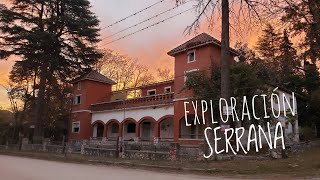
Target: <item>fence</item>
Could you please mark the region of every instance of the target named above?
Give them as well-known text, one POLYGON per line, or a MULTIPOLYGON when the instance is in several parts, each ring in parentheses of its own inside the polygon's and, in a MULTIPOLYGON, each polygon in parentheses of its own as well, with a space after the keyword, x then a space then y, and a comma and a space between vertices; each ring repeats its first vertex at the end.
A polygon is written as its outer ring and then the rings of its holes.
MULTIPOLYGON (((80 154, 84 156, 92 156, 103 157, 132 159, 155 160, 159 160, 186 161, 184 160, 193 161, 199 161, 204 160, 203 155, 205 151, 205 144, 193 145, 183 145, 169 141, 163 141, 159 140, 158 142, 148 141, 138 141, 140 142, 132 141, 110 140, 102 140, 94 139, 89 141, 79 141, 73 140, 66 143, 45 141, 41 144, 29 144, 26 140, 19 144, 12 144, 0 145, 0 151, 26 151, 37 152, 60 153, 73 153, 80 154)), ((312 147, 320 147, 320 141, 313 142, 296 144, 287 150, 293 152, 297 151, 301 152, 312 147)), ((222 156, 216 156, 216 160, 223 159, 222 156)), ((238 155, 235 159, 241 156, 238 155)), ((233 159, 232 157, 227 159, 233 159)))
POLYGON ((170 139, 160 139, 156 142, 152 141, 123 141, 119 139, 108 139, 110 140, 102 139, 92 139, 88 141, 80 141, 72 140, 64 144, 63 142, 54 142, 46 140, 41 144, 30 144, 24 139, 21 144, 8 144, 0 146, 0 150, 15 151, 21 150, 22 151, 42 152, 53 153, 74 153, 81 154, 85 156, 93 156, 104 157, 119 158, 134 159, 155 160, 198 160, 202 155, 199 156, 203 151, 202 145, 192 146, 181 146, 170 139))

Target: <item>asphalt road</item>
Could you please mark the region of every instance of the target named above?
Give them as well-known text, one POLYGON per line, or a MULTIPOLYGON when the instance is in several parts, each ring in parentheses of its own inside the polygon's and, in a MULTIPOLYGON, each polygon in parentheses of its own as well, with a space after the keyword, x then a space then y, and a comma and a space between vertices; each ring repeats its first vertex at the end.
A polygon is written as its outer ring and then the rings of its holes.
POLYGON ((0 155, 0 179, 3 180, 206 180, 223 179, 220 177, 210 177, 193 175, 185 174, 179 174, 160 172, 151 171, 134 169, 99 165, 78 164, 58 162, 25 158, 20 157, 4 156, 0 155))

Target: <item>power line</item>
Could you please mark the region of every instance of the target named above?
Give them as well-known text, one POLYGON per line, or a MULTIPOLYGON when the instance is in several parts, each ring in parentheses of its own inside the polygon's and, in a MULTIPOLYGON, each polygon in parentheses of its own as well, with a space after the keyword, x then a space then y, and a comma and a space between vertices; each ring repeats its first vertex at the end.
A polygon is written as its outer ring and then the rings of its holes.
MULTIPOLYGON (((149 28, 157 25, 162 23, 166 21, 182 14, 195 8, 193 7, 191 8, 190 8, 186 10, 174 15, 162 20, 158 22, 148 26, 139 30, 124 36, 120 38, 114 40, 110 42, 104 44, 99 47, 102 47, 112 43, 120 40, 135 34, 139 32, 143 31, 149 28)), ((43 58, 46 56, 43 56, 39 58, 43 58)), ((163 1, 165 0, 161 0, 163 1)))
POLYGON ((145 22, 150 21, 150 20, 155 18, 161 16, 161 15, 171 11, 181 6, 186 4, 187 3, 191 1, 192 0, 188 0, 190 1, 187 1, 179 5, 169 9, 158 14, 153 16, 138 23, 128 27, 119 31, 108 36, 103 38, 102 40, 109 38, 120 33, 130 29, 144 23, 145 22))
POLYGON ((143 31, 149 28, 157 25, 162 23, 166 21, 182 14, 195 8, 193 7, 191 8, 190 8, 186 10, 174 15, 160 21, 158 21, 158 22, 143 28, 132 33, 126 35, 114 40, 104 44, 99 47, 102 47, 115 42, 130 36, 142 31, 143 31))
POLYGON ((151 7, 156 6, 156 5, 161 3, 165 1, 163 0, 161 0, 143 9, 128 16, 113 23, 107 26, 102 28, 101 30, 111 27, 127 19, 140 13, 151 8, 151 7))

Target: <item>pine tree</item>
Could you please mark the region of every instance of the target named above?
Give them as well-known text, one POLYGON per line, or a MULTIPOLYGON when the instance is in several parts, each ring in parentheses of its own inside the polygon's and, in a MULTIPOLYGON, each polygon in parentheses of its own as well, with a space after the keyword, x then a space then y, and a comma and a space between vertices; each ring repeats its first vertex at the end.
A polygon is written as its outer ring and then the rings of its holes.
POLYGON ((249 48, 247 43, 237 42, 236 41, 235 48, 239 55, 238 54, 238 58, 239 62, 244 63, 242 62, 249 63, 255 60, 256 56, 255 52, 251 49, 249 48))
POLYGON ((278 53, 279 45, 279 40, 280 36, 279 35, 275 30, 271 24, 267 24, 267 26, 263 29, 262 33, 263 33, 262 35, 258 40, 256 49, 258 53, 261 58, 262 59, 266 61, 274 61, 278 53))
POLYGON ((259 38, 257 44, 255 48, 258 54, 258 56, 253 63, 254 66, 259 69, 260 78, 264 78, 263 79, 265 82, 275 84, 279 84, 281 76, 279 74, 281 68, 279 63, 277 59, 277 57, 279 53, 279 43, 280 37, 279 33, 276 32, 271 24, 269 24, 263 29, 263 33, 259 38))
POLYGON ((284 22, 291 25, 290 29, 296 36, 304 37, 300 45, 304 49, 303 55, 309 59, 310 59, 312 63, 316 63, 316 62, 320 57, 320 0, 298 0, 296 1, 288 1, 288 5, 285 9, 285 15, 281 18, 284 22))
POLYGON ((314 90, 315 91, 319 89, 320 87, 320 75, 318 69, 316 65, 308 62, 306 62, 305 65, 305 88, 310 96, 314 90))
POLYGON ((298 73, 298 67, 300 67, 300 64, 297 56, 297 52, 295 48, 293 47, 293 43, 290 41, 289 36, 287 30, 284 30, 283 35, 280 39, 279 44, 279 49, 277 59, 279 66, 280 64, 280 69, 279 73, 280 77, 280 83, 286 85, 291 83, 290 78, 298 73))
POLYGON ((0 44, 0 58, 7 58, 13 55, 20 57, 22 61, 28 62, 29 66, 38 68, 39 85, 36 103, 35 118, 36 123, 35 136, 38 140, 43 134, 42 128, 44 115, 42 107, 46 106, 45 101, 45 95, 48 79, 54 76, 62 82, 76 76, 84 70, 91 67, 101 56, 97 49, 96 45, 99 41, 99 27, 98 29, 99 22, 96 16, 90 10, 90 2, 87 0, 12 0, 10 7, 0 6, 0 30, 2 34, 0 44))

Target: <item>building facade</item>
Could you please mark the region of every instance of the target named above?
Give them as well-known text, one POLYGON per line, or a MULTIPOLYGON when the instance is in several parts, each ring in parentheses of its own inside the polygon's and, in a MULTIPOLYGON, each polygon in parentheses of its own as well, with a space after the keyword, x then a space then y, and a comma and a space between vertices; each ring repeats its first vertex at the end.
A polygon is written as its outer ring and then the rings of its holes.
MULTIPOLYGON (((123 140, 128 141, 171 141, 190 144, 198 143, 204 141, 203 132, 205 125, 198 125, 186 126, 185 122, 184 101, 188 100, 192 95, 192 91, 184 89, 184 84, 186 80, 186 74, 195 71, 203 71, 210 73, 213 66, 220 66, 221 45, 219 41, 206 33, 202 33, 168 52, 168 55, 173 57, 175 62, 174 69, 175 74, 173 80, 155 83, 139 87, 142 97, 126 99, 117 99, 112 96, 119 92, 112 92, 112 87, 115 83, 111 80, 95 71, 93 71, 73 81, 74 93, 74 101, 71 118, 69 133, 69 139, 81 140, 84 139, 100 139, 113 140, 119 137, 123 140)), ((234 49, 230 49, 231 58, 229 62, 233 63, 234 59, 237 54, 234 49)), ((200 116, 199 112, 194 112, 190 111, 187 119, 191 119, 196 113, 200 116)))

